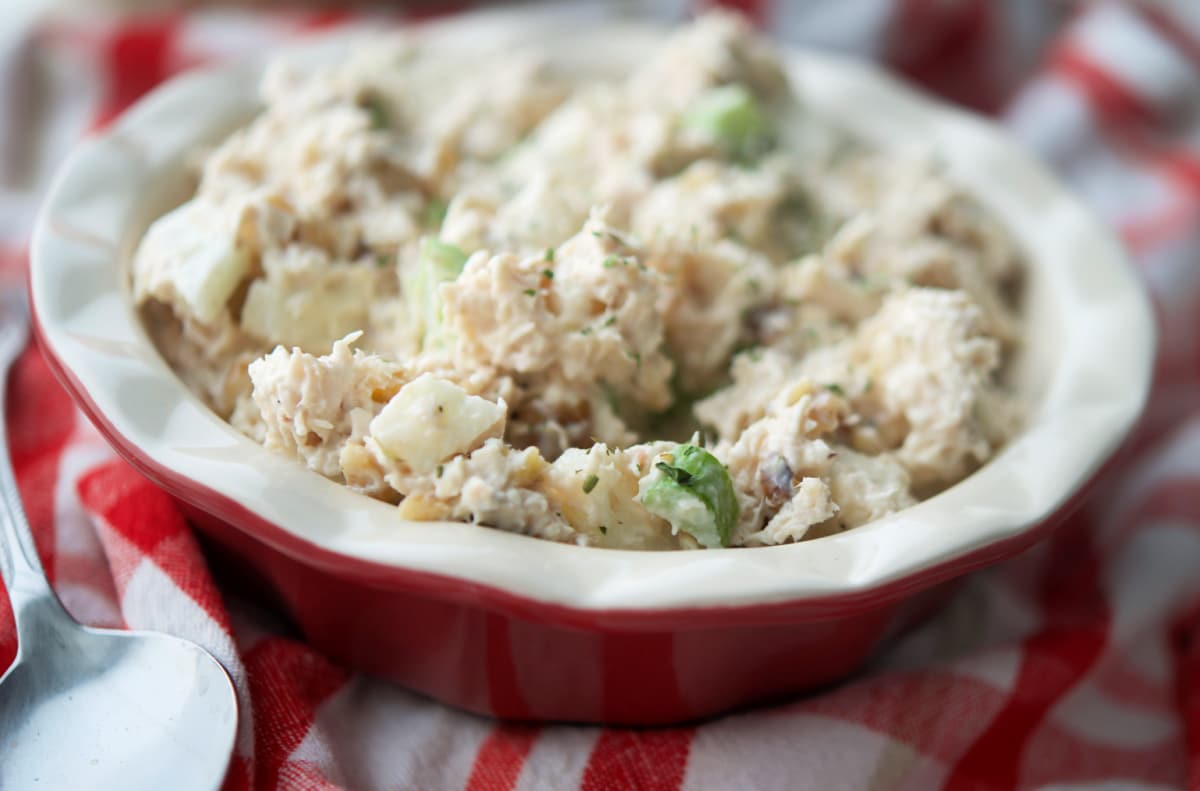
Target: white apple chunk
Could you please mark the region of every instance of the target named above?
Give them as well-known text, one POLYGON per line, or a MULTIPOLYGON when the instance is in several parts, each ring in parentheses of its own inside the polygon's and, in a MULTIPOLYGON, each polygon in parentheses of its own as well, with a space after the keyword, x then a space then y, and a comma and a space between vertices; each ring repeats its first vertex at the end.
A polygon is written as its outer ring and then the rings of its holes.
POLYGON ((376 280, 374 272, 364 267, 336 265, 306 273, 303 287, 285 278, 264 277, 251 282, 241 314, 242 328, 249 334, 267 343, 301 348, 311 353, 327 353, 334 341, 365 326, 376 280))
POLYGON ((155 272, 138 272, 146 282, 146 291, 156 291, 166 286, 192 315, 208 325, 216 320, 235 290, 249 272, 251 263, 248 255, 238 247, 235 224, 217 212, 191 200, 156 220, 147 231, 139 258, 143 261, 158 263, 155 272))
POLYGON ((415 472, 425 474, 433 472, 438 464, 454 456, 472 450, 489 437, 502 435, 508 406, 502 399, 498 403, 470 394, 457 385, 425 373, 401 388, 370 423, 369 433, 385 454, 404 463, 415 472))

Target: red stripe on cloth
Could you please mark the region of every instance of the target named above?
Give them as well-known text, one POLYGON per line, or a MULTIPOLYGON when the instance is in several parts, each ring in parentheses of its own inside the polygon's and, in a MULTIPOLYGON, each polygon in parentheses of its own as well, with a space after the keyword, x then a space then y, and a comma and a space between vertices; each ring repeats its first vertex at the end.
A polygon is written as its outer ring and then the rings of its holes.
MULTIPOLYGON (((169 576, 174 584, 207 612, 217 624, 229 631, 228 616, 197 543, 173 499, 120 460, 113 460, 88 471, 78 480, 76 487, 82 504, 93 518, 100 520, 131 545, 150 559, 169 576)), ((118 577, 118 584, 125 582, 118 577)))
MULTIPOLYGON (((1200 343, 1194 343, 1192 347, 1192 384, 1194 389, 1196 385, 1200 385, 1200 343)), ((1192 337, 1195 339, 1200 339, 1200 310, 1192 315, 1193 328, 1192 329, 1192 337)))
POLYGON ((983 733, 989 719, 997 714, 1006 703, 1006 691, 979 679, 955 673, 940 667, 935 670, 920 670, 867 677, 814 698, 800 701, 775 711, 770 715, 817 714, 881 733, 940 763, 951 764, 983 733), (914 705, 919 700, 928 704, 914 705))
POLYGON ((1169 42, 1182 54, 1200 66, 1200 32, 1187 26, 1172 15, 1169 10, 1154 3, 1143 2, 1135 5, 1141 15, 1161 36, 1169 42))
MULTIPOLYGON (((1153 389, 1147 411, 1152 414, 1156 405, 1157 396, 1167 387, 1190 384, 1200 379, 1200 359, 1193 359, 1193 354, 1200 353, 1200 344, 1175 342, 1169 343, 1159 343, 1153 374, 1153 389)), ((1186 320, 1178 317, 1193 317, 1200 322, 1200 294, 1187 295, 1181 307, 1168 311, 1164 297, 1151 292, 1156 327, 1160 338, 1175 334, 1169 331, 1169 326, 1186 320)), ((1200 326, 1196 326, 1192 337, 1200 339, 1200 326)), ((1181 338, 1186 335, 1185 331, 1180 333, 1181 338)))
POLYGON ((1154 170, 1188 195, 1193 202, 1200 197, 1200 156, 1189 149, 1156 141, 1150 133, 1155 123, 1161 120, 1155 108, 1132 87, 1077 48, 1061 46, 1051 60, 1051 67, 1057 75, 1081 90, 1105 134, 1117 150, 1138 159, 1146 168, 1154 170))
POLYGON ((134 17, 119 24, 101 45, 101 65, 105 72, 105 92, 93 121, 93 128, 103 127, 145 93, 170 76, 182 65, 176 59, 178 38, 182 25, 182 17, 172 14, 163 16, 134 17))
POLYGON ((1173 202, 1153 215, 1134 217, 1120 224, 1119 233, 1135 258, 1140 258, 1157 246, 1164 243, 1178 239, 1200 227, 1200 202, 1189 199, 1181 199, 1173 202))
MULTIPOLYGON (((255 789, 292 788, 285 781, 294 779, 287 761, 307 735, 315 719, 316 709, 342 687, 349 677, 346 671, 334 666, 304 645, 281 638, 268 638, 260 641, 244 655, 254 720, 255 764, 255 789)), ((296 769, 301 775, 310 771, 307 767, 296 769)))
POLYGON ((64 584, 69 581, 74 585, 86 587, 95 591, 97 595, 110 599, 114 599, 115 593, 110 575, 106 574, 100 579, 96 578, 97 560, 90 552, 85 553, 73 552, 57 552, 55 560, 57 573, 64 584))
POLYGON ((620 730, 605 730, 597 739, 582 778, 581 791, 613 791, 619 789, 638 789, 642 791, 676 791, 683 785, 690 748, 695 732, 693 728, 642 731, 620 730))
POLYGON ((235 753, 231 758, 230 764, 221 787, 221 791, 251 791, 253 780, 250 763, 246 758, 235 753))
POLYGON ((763 20, 767 18, 767 0, 713 0, 709 2, 700 2, 700 8, 707 8, 718 7, 725 8, 745 14, 746 18, 757 24, 762 24, 763 20))
POLYGON ((476 756, 470 776, 465 787, 467 791, 511 791, 516 785, 528 755, 537 739, 540 729, 533 726, 499 724, 495 727, 481 746, 476 756))
POLYGON ((0 585, 0 674, 7 670, 15 658, 18 643, 15 631, 15 625, 11 603, 4 586, 0 585))
POLYGON ((64 442, 53 447, 46 448, 44 452, 24 459, 15 470, 18 487, 21 493, 25 513, 35 540, 39 558, 49 579, 54 582, 57 576, 54 493, 58 482, 59 463, 66 443, 64 442))
POLYGON ((70 398, 58 383, 36 345, 30 344, 15 363, 9 382, 6 422, 9 434, 11 458, 27 518, 35 538, 43 565, 52 582, 55 574, 55 493, 61 456, 76 425, 77 415, 70 398))
MULTIPOLYGON (((70 399, 59 389, 57 382, 46 381, 49 372, 39 354, 27 352, 15 365, 9 393, 9 412, 7 418, 10 458, 19 483, 30 467, 35 465, 56 463, 70 442, 77 417, 70 399)), ((49 527, 52 507, 49 497, 42 503, 40 495, 52 495, 52 491, 31 491, 22 486, 26 514, 35 525, 35 533, 40 543, 44 536, 38 531, 44 524, 49 527)))
POLYGON ((1127 652, 1117 651, 1107 653, 1091 674, 1089 680, 1100 692, 1113 701, 1127 707, 1156 712, 1162 711, 1168 701, 1161 679, 1148 677, 1145 671, 1134 664, 1127 652))
POLYGON ((1182 719, 1187 758, 1187 780, 1189 789, 1200 788, 1200 603, 1175 618, 1170 629, 1170 640, 1174 669, 1176 710, 1182 719))
POLYGON ((1200 528, 1200 476, 1164 478, 1147 493, 1142 506, 1135 513, 1131 521, 1141 523, 1150 520, 1175 520, 1188 522, 1200 528))
POLYGON ((1170 476, 1160 480, 1142 494, 1136 502, 1131 504, 1127 513, 1121 517, 1121 527, 1109 540, 1106 550, 1110 553, 1122 550, 1124 543, 1131 539, 1151 521, 1177 521, 1188 522, 1200 527, 1200 476, 1170 476))
MULTIPOLYGON (((1136 779, 1140 788, 1180 788, 1184 778, 1185 753, 1176 734, 1169 733, 1159 741, 1143 746, 1127 746, 1119 744, 1119 738, 1100 743, 1051 719, 1043 723, 1022 758, 1023 768, 1020 789, 1078 788, 1123 788, 1119 784, 1109 785, 1123 779, 1136 779)), ((989 780, 976 788, 1014 788, 989 780)))
MULTIPOLYGON (((40 558, 49 578, 54 581, 56 567, 55 548, 55 493, 61 456, 74 429, 77 417, 74 406, 54 377, 36 345, 30 344, 16 361, 7 383, 6 425, 9 439, 9 451, 25 512, 34 536, 40 558)), ((0 585, 0 669, 6 669, 15 657, 17 643, 11 607, 7 594, 0 585)), ((0 259, 7 268, 19 257, 5 251, 0 259)))
POLYGON ((1169 147, 1165 147, 1151 153, 1151 154, 1167 175, 1174 183, 1189 190, 1192 195, 1200 197, 1200 156, 1188 149, 1169 147))
POLYGON ((59 451, 75 428, 77 417, 73 402, 60 385, 36 345, 30 344, 16 361, 8 385, 7 425, 13 464, 18 470, 26 463, 46 454, 59 451))
POLYGON ((350 10, 332 8, 313 11, 304 14, 297 25, 298 29, 302 31, 317 31, 324 30, 342 25, 355 18, 355 14, 350 10))
POLYGON ((1101 583, 1101 564, 1092 541, 1091 526, 1083 514, 1076 514, 1053 536, 1053 559, 1048 568, 1041 597, 1047 626, 1026 641, 1021 666, 1010 700, 948 774, 945 791, 982 787, 1011 788, 1017 786, 1023 757, 1031 737, 1052 707, 1084 677, 1102 653, 1108 640, 1110 613, 1101 583))
POLYGON ((1123 149, 1134 155, 1195 197, 1200 195, 1200 156, 1188 149, 1154 142, 1145 131, 1160 119, 1157 110, 1130 85, 1077 48, 1065 45, 1056 50, 1049 64, 1055 74, 1080 89, 1087 100, 1102 128, 1123 149))
MULTIPOLYGON (((49 578, 53 581, 56 568, 55 557, 54 494, 60 458, 76 425, 76 412, 70 398, 57 382, 36 345, 31 342, 15 362, 7 383, 7 401, 5 419, 9 444, 8 450, 27 518, 35 538, 39 555, 49 578)), ((17 643, 11 607, 6 591, 0 585, 0 671, 7 668, 15 657, 17 643)), ((25 251, 0 245, 0 278, 8 288, 24 282, 27 263, 25 251)))
POLYGON ((307 761, 294 761, 286 764, 280 771, 277 789, 294 789, 305 791, 344 791, 343 786, 330 781, 324 774, 319 766, 307 761))
POLYGON ((84 593, 109 605, 112 609, 112 614, 108 617, 93 613, 85 622, 89 625, 104 628, 128 628, 120 611, 119 597, 105 559, 102 554, 98 557, 90 552, 86 554, 59 552, 55 560, 58 574, 58 586, 60 590, 70 587, 77 596, 84 593))
POLYGON ((899 0, 888 30, 888 39, 885 44, 885 60, 902 74, 950 100, 984 111, 998 110, 1006 97, 996 78, 993 57, 997 28, 996 7, 985 0, 961 0, 949 3, 939 3, 928 0, 899 0))
POLYGON ((91 514, 106 519, 130 542, 147 555, 153 555, 160 543, 187 530, 186 523, 169 497, 135 472, 123 461, 113 460, 89 471, 78 480, 77 487, 83 504, 91 514))
POLYGON ((1081 89, 1101 123, 1122 125, 1133 122, 1148 123, 1157 117, 1154 108, 1129 85, 1095 61, 1086 53, 1067 42, 1055 49, 1047 65, 1054 73, 1081 89))

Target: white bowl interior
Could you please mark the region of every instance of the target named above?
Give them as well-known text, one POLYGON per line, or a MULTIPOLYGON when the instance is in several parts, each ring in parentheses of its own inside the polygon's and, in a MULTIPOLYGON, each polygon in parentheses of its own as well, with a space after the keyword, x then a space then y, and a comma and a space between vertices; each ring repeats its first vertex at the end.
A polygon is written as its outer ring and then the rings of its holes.
MULTIPOLYGON (((638 553, 555 544, 473 525, 405 522, 390 508, 322 478, 242 437, 188 392, 160 358, 139 322, 127 288, 127 261, 147 223, 186 196, 185 154, 244 122, 257 108, 257 65, 242 65, 188 74, 154 93, 105 133, 86 141, 66 164, 39 217, 33 243, 32 292, 45 339, 111 425, 156 463, 212 488, 299 537, 346 555, 487 584, 525 597, 586 609, 646 609, 748 605, 867 589, 912 574, 1031 528, 1061 506, 1115 448, 1138 416, 1148 390, 1155 330, 1146 297, 1111 234, 1003 134, 977 119, 945 109, 866 66, 826 56, 792 53, 787 58, 796 86, 813 112, 873 144, 930 146, 947 164, 954 179, 966 186, 1015 233, 1031 261, 1023 301, 1029 324, 1028 342, 1015 364, 1014 381, 1032 408, 1027 428, 975 475, 913 508, 843 534, 795 545, 696 552, 638 553)), ((590 68, 634 62, 662 33, 651 28, 612 26, 582 34, 558 29, 561 21, 524 10, 462 16, 422 28, 420 34, 446 48, 536 42, 562 62, 590 68)), ((301 56, 315 62, 338 55, 347 44, 340 38, 311 47, 301 56)))

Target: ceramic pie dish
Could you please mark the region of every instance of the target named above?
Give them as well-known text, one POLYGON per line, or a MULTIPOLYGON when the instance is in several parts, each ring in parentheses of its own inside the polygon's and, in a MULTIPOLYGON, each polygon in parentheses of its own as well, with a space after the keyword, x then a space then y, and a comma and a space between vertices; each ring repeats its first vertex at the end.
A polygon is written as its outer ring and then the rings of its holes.
MULTIPOLYGON (((162 360, 140 322, 129 289, 129 257, 149 223, 188 195, 187 154, 245 122, 256 111, 258 65, 246 64, 195 72, 169 82, 76 151, 65 165, 40 214, 32 244, 31 286, 37 331, 49 360, 76 401, 125 459, 182 502, 200 529, 252 579, 274 595, 313 644, 336 659, 466 709, 509 718, 647 724, 685 720, 831 682, 857 669, 880 643, 929 610, 950 580, 1017 552, 1043 537, 1068 510, 1135 423, 1148 394, 1155 329, 1148 301, 1114 238, 1032 159, 989 124, 937 104, 866 66, 822 55, 790 51, 785 58, 798 93, 814 112, 876 146, 933 145, 955 181, 964 185, 1012 231, 1030 261, 1023 306, 1029 341, 1017 356, 1012 381, 1030 408, 1026 427, 986 465, 957 485, 909 509, 835 536, 785 546, 664 553, 619 551, 553 543, 468 524, 404 522, 392 507, 350 491, 244 438, 193 395, 162 360)), ((574 33, 552 16, 513 11, 463 16, 423 27, 415 34, 446 49, 538 42, 552 60, 622 70, 661 36, 663 31, 627 24, 574 33)), ((333 58, 349 44, 344 38, 309 46, 304 58, 333 58)))

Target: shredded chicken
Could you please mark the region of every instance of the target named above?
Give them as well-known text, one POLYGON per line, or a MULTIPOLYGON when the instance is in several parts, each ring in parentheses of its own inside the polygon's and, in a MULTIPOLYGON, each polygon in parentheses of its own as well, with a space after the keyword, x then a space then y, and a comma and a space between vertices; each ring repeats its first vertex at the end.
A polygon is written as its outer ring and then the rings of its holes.
POLYGON ((775 51, 738 16, 714 11, 674 35, 625 75, 606 79, 570 71, 534 50, 440 54, 401 34, 380 35, 357 46, 340 62, 312 68, 278 58, 263 77, 263 112, 205 153, 195 195, 151 226, 133 258, 132 292, 159 347, 189 387, 248 437, 335 482, 395 505, 402 519, 468 522, 556 541, 625 549, 679 549, 776 545, 820 538, 885 517, 951 486, 985 463, 1021 426, 1021 407, 1004 386, 1005 366, 1022 341, 1018 297, 1023 263, 1018 247, 988 210, 956 185, 928 152, 871 150, 806 111, 775 51))

